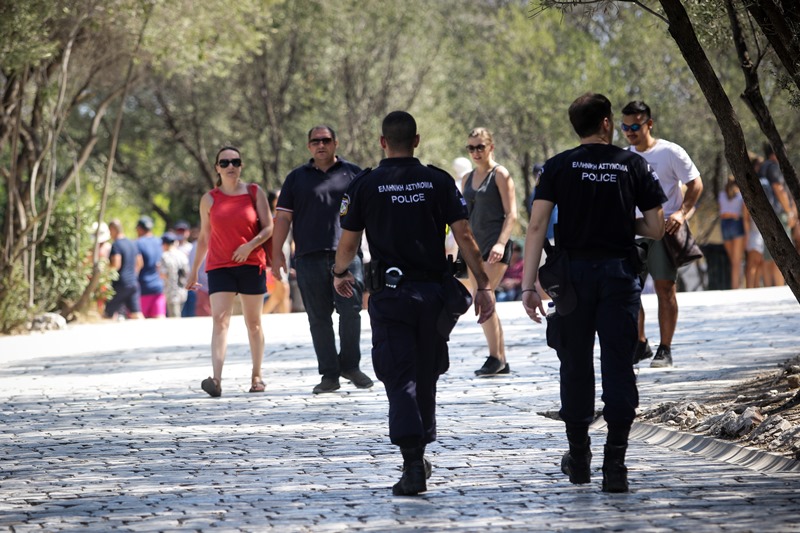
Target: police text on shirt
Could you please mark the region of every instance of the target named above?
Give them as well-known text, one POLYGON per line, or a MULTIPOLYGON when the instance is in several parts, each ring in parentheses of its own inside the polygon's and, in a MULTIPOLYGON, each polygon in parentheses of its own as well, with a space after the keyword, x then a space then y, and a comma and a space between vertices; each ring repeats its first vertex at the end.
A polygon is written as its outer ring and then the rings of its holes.
POLYGON ((433 189, 433 182, 425 181, 404 184, 394 184, 378 185, 378 193, 391 193, 391 202, 399 204, 425 202, 425 194, 421 189, 433 189), (397 194, 399 193, 410 193, 408 194, 397 194))
POLYGON ((581 177, 582 181, 587 180, 594 182, 604 182, 617 183, 618 173, 607 171, 615 171, 628 172, 628 165, 617 163, 598 163, 575 161, 571 164, 573 168, 579 168, 584 170, 581 177))

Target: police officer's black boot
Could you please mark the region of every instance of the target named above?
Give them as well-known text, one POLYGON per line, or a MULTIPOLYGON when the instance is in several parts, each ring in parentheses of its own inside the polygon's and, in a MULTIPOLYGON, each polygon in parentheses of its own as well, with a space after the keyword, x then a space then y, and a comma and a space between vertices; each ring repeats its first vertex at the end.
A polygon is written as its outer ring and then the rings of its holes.
POLYGON ((565 453, 562 458, 561 467, 562 472, 568 476, 571 483, 576 484, 585 484, 590 482, 590 466, 592 455, 590 448, 591 441, 586 431, 568 431, 567 433, 569 444, 569 451, 565 453))
POLYGON ((604 460, 602 468, 603 476, 602 491, 613 493, 620 493, 629 492, 629 487, 627 477, 627 469, 625 465, 625 456, 628 445, 618 445, 606 444, 604 448, 604 460))
MULTIPOLYGON (((423 462, 425 474, 425 478, 428 479, 432 476, 432 464, 424 455, 425 446, 422 446, 423 458, 423 462)), ((405 460, 403 466, 403 471, 405 471, 407 465, 405 460)))
POLYGON ((430 464, 424 457, 424 446, 409 448, 401 448, 401 452, 403 457, 403 473, 399 481, 393 487, 393 495, 414 495, 427 490, 426 480, 430 475, 431 469, 430 464))
POLYGON ((630 430, 630 424, 624 423, 609 423, 608 428, 608 435, 604 451, 604 460, 602 469, 603 475, 602 489, 604 492, 617 493, 629 492, 629 487, 627 477, 627 469, 625 465, 625 456, 628 445, 628 438, 630 430))

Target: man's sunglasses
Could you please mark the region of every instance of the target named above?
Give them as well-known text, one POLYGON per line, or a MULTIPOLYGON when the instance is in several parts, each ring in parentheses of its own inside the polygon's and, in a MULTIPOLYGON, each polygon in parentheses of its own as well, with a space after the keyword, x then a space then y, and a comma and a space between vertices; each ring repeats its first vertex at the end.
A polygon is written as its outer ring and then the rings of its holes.
POLYGON ((243 161, 239 158, 234 159, 220 159, 217 164, 221 168, 226 168, 230 165, 236 168, 240 167, 243 161))
POLYGON ((644 125, 650 120, 648 119, 642 123, 638 123, 630 125, 624 124, 626 123, 621 123, 621 127, 622 131, 626 132, 629 131, 635 132, 639 131, 642 127, 644 125))
POLYGON ((330 137, 327 137, 323 138, 314 138, 309 140, 308 144, 314 146, 312 145, 317 145, 322 144, 327 145, 329 144, 334 140, 330 137))
POLYGON ((476 151, 478 152, 482 152, 486 149, 486 145, 484 144, 472 145, 468 144, 467 146, 466 144, 466 150, 470 153, 472 153, 476 151))

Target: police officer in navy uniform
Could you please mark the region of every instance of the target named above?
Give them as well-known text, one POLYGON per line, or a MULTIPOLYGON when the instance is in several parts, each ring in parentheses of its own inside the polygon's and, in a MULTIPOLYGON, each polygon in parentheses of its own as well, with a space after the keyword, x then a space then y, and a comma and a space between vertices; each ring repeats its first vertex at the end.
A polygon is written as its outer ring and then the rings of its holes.
MULTIPOLYGON (((424 456, 425 446, 436 439, 435 401, 437 379, 449 367, 447 341, 449 332, 437 326, 445 304, 445 277, 448 273, 448 262, 445 256, 445 228, 449 224, 465 261, 479 282, 474 305, 479 324, 489 319, 494 311, 494 299, 478 248, 469 226, 466 205, 452 178, 445 171, 422 165, 413 155, 419 141, 414 118, 405 111, 393 111, 383 121, 380 142, 386 156, 376 169, 364 172, 353 181, 343 199, 340 212, 342 232, 333 270, 335 290, 341 295, 350 296, 354 279, 347 269, 358 249, 362 231, 366 231, 372 257, 373 270, 384 277, 381 283, 367 282, 374 287, 368 303, 373 337, 373 366, 377 376, 384 384, 389 402, 390 441, 401 448, 404 474, 392 490, 394 495, 414 495, 427 490, 426 478, 430 476, 430 463, 424 456)), ((461 287, 451 276, 450 281, 461 287)))
POLYGON ((661 205, 666 199, 655 173, 640 155, 612 145, 613 133, 613 115, 610 101, 604 95, 587 93, 574 101, 569 109, 569 119, 580 138, 580 146, 561 153, 546 162, 537 191, 527 232, 523 281, 523 304, 528 315, 539 323, 545 311, 535 285, 550 214, 557 203, 559 211, 556 248, 568 252, 568 268, 575 298, 573 311, 556 301, 556 312, 547 319, 547 344, 555 349, 560 361, 561 417, 565 424, 570 449, 562 459, 562 470, 574 484, 589 483, 591 454, 588 428, 594 417, 595 385, 593 354, 595 333, 600 338, 603 414, 609 428, 604 453, 602 490, 608 492, 628 492, 627 470, 624 464, 629 432, 639 402, 633 365, 633 356, 638 336, 637 321, 640 299, 634 239, 636 234, 659 240, 664 234, 664 220, 661 205), (636 206, 643 214, 643 218, 635 218, 636 206))

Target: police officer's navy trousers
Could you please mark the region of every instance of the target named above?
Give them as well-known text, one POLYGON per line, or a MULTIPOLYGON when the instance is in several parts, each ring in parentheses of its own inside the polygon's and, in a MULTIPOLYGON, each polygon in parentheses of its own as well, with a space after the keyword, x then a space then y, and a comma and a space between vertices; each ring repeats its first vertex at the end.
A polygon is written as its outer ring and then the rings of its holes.
POLYGON ((446 370, 449 364, 447 343, 437 330, 437 319, 443 307, 443 289, 440 283, 403 281, 396 289, 385 288, 369 297, 369 310, 373 339, 372 359, 376 376, 384 383, 389 403, 390 442, 404 448, 411 448, 433 442, 436 438, 436 387, 438 376, 446 370))
POLYGON ((603 415, 609 427, 630 428, 638 402, 638 393, 633 366, 633 356, 638 336, 637 324, 641 290, 630 264, 626 259, 581 260, 570 260, 570 273, 577 297, 577 307, 571 314, 549 319, 547 329, 548 345, 556 349, 561 364, 560 373, 561 408, 560 415, 568 427, 587 427, 594 420, 595 382, 593 351, 596 332, 600 342, 603 410, 603 415))
POLYGON ((316 252, 296 258, 295 265, 298 285, 308 317, 313 345, 317 356, 319 373, 325 377, 338 378, 341 372, 359 368, 361 355, 360 349, 362 296, 363 288, 363 270, 361 258, 356 256, 348 269, 355 277, 354 295, 348 299, 339 295, 333 288, 333 278, 331 272, 335 259, 335 252, 316 252), (337 349, 332 317, 334 308, 339 315, 339 334, 340 350, 337 349))

